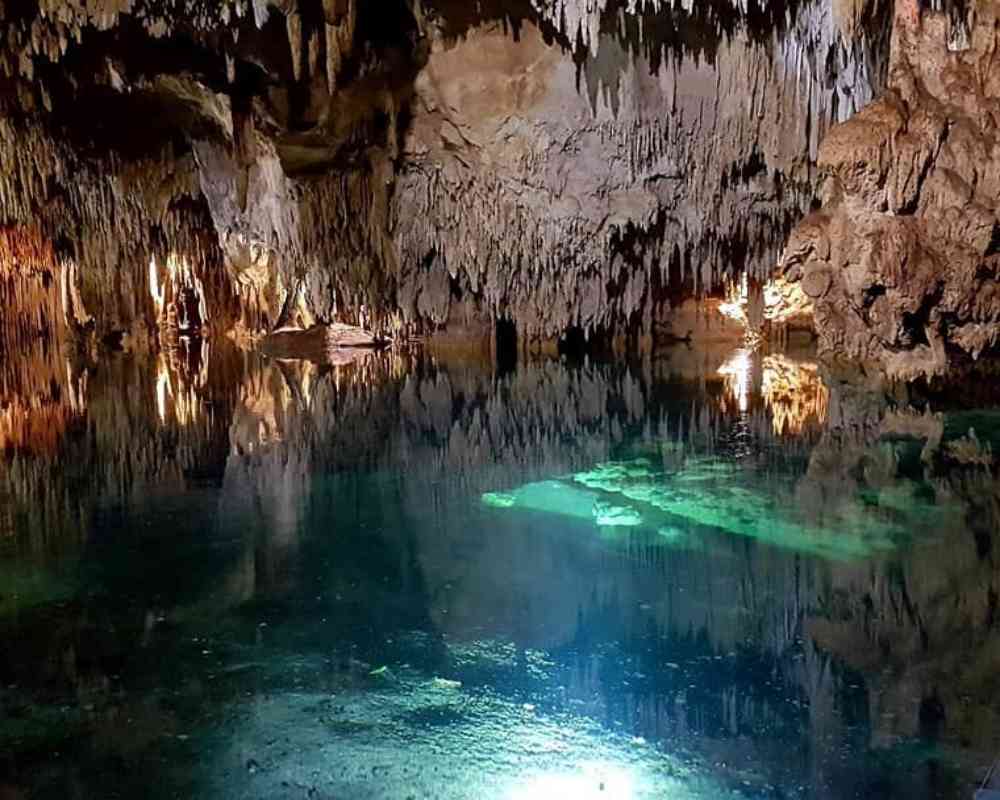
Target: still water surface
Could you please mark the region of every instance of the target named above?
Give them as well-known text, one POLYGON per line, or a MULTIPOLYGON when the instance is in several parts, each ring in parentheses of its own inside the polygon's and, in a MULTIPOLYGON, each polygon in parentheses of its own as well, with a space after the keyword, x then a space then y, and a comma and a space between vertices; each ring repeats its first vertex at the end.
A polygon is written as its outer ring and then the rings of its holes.
POLYGON ((48 352, 29 372, 4 374, 0 429, 0 798, 608 798, 969 798, 1000 747, 1000 624, 997 620, 1000 412, 971 390, 947 408, 927 398, 877 394, 822 379, 815 364, 793 356, 734 353, 719 363, 689 353, 630 365, 547 361, 498 374, 488 367, 386 355, 339 367, 277 361, 194 345, 153 362, 122 354, 82 368, 48 352))

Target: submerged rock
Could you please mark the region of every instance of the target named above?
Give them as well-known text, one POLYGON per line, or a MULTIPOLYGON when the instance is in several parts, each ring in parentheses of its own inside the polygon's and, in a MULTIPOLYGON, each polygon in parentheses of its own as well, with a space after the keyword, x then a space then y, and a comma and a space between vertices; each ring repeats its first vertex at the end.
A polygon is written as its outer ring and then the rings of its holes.
POLYGON ((506 508, 513 507, 517 501, 516 497, 512 494, 487 492, 482 497, 482 501, 485 505, 498 508, 506 508))
POLYGON ((635 509, 630 507, 611 504, 599 500, 594 502, 593 513, 596 524, 600 526, 615 527, 632 527, 642 524, 642 515, 635 509))

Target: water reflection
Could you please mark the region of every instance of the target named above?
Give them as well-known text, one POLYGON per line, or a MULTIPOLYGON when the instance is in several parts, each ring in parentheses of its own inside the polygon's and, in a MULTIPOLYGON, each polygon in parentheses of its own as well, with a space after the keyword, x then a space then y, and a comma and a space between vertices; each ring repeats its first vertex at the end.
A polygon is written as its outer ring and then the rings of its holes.
POLYGON ((820 376, 817 364, 810 362, 796 362, 780 354, 771 354, 763 357, 761 393, 764 403, 772 412, 773 428, 776 434, 802 434, 810 422, 823 423, 827 420, 829 397, 829 391, 820 376))
POLYGON ((112 774, 143 796, 390 796, 414 785, 433 796, 598 796, 789 797, 963 797, 997 746, 996 635, 999 412, 981 407, 958 409, 822 381, 816 364, 789 356, 740 354, 726 363, 682 374, 667 360, 638 365, 538 362, 499 376, 487 366, 382 354, 345 367, 272 360, 193 340, 151 362, 127 354, 71 368, 54 359, 49 394, 74 420, 37 447, 6 446, 0 481, 0 636, 7 646, 0 657, 0 780, 37 796, 98 796, 112 774))
POLYGON ((775 434, 800 436, 823 425, 828 418, 829 390, 821 378, 818 365, 814 361, 792 358, 780 352, 759 356, 749 349, 737 349, 718 367, 718 374, 724 378, 725 393, 721 401, 722 409, 729 414, 748 414, 754 399, 763 407, 775 434))
POLYGON ((210 345, 207 340, 181 337, 175 346, 160 352, 157 358, 156 393, 156 411, 161 424, 176 424, 182 426, 194 423, 202 413, 202 401, 199 394, 207 385, 210 354, 210 345))

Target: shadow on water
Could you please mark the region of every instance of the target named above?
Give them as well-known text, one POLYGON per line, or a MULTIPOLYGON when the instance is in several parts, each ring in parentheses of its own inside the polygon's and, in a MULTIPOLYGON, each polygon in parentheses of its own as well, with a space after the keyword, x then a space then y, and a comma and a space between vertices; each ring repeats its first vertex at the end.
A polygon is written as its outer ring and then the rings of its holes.
POLYGON ((634 365, 533 360, 505 370, 380 353, 345 366, 273 361, 200 342, 150 362, 124 353, 97 363, 56 364, 46 385, 6 374, 2 425, 0 491, 0 791, 14 796, 519 797, 967 797, 998 744, 996 541, 1000 412, 985 403, 962 409, 822 378, 817 364, 794 354, 676 354, 634 365))

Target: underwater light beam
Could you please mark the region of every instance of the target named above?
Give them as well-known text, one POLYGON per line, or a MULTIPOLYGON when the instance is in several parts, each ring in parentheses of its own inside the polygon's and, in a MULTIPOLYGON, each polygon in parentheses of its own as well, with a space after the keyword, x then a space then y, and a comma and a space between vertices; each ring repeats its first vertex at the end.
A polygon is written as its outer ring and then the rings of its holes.
POLYGON ((553 800, 557 798, 572 798, 576 800, 633 800, 635 796, 632 774, 625 768, 615 765, 603 763, 582 764, 574 772, 545 773, 531 777, 513 787, 507 796, 509 800, 553 800))

